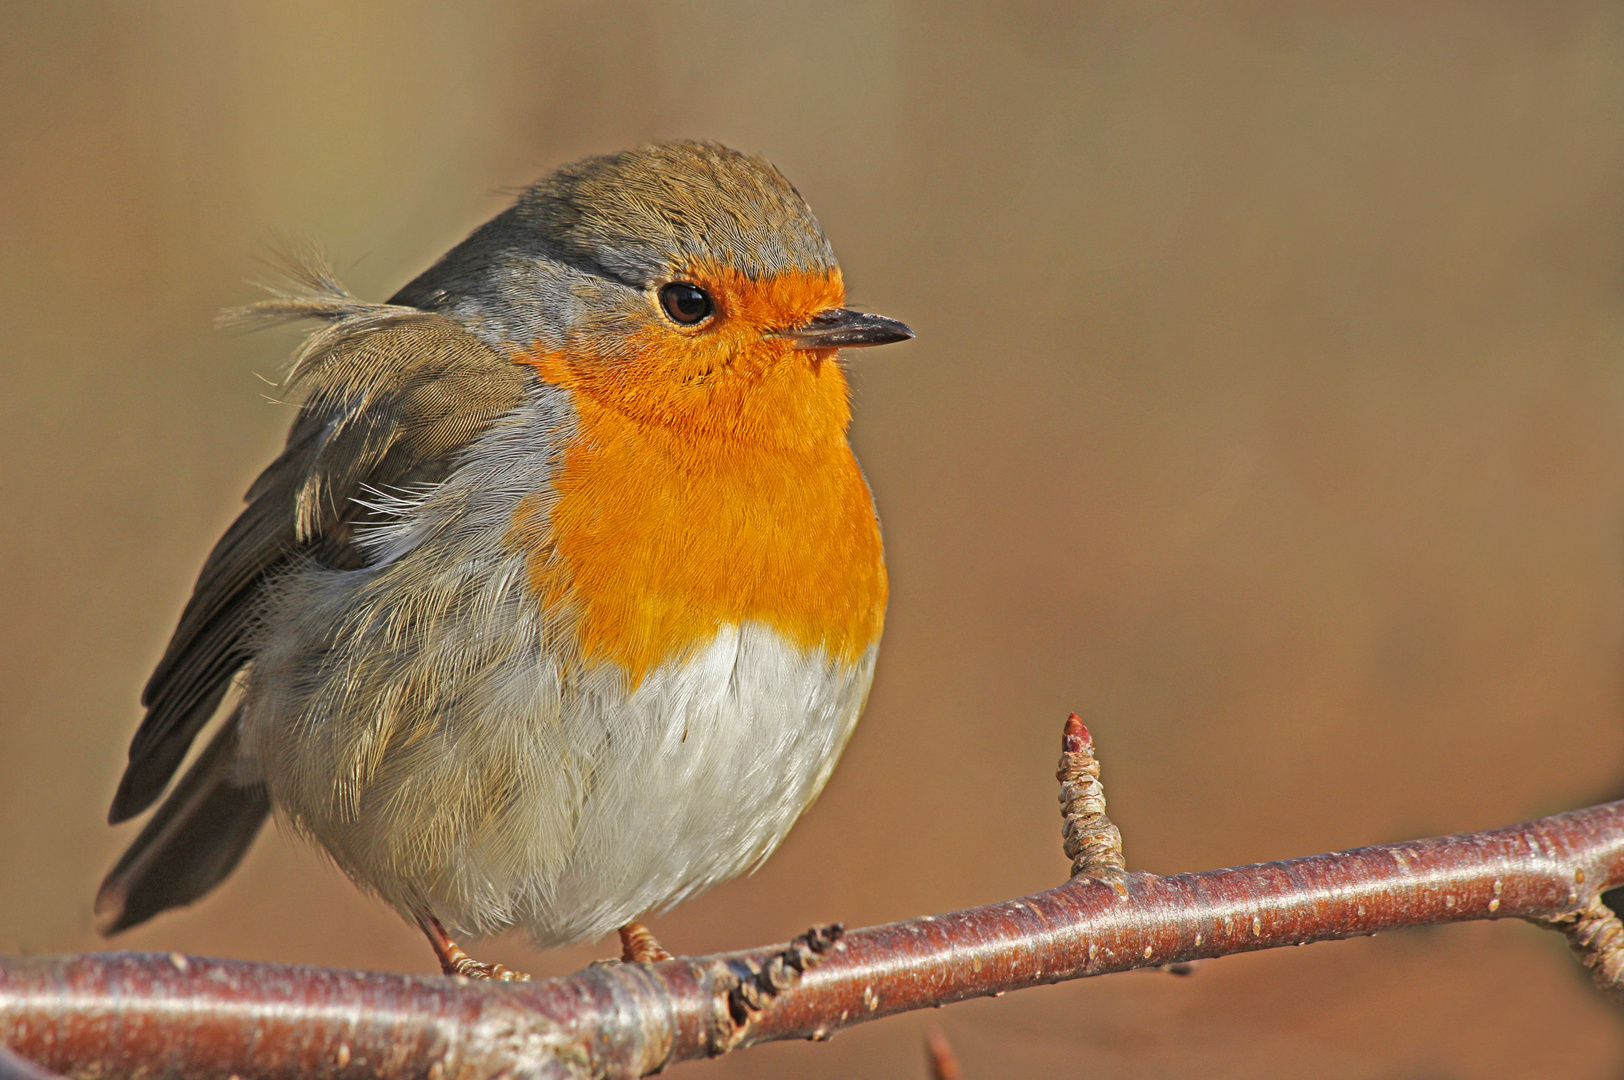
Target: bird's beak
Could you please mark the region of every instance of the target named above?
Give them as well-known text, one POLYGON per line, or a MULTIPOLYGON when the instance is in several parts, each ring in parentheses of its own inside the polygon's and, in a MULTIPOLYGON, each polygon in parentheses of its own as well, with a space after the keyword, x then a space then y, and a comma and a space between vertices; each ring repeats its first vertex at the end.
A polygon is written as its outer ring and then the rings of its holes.
POLYGON ((820 313, 802 326, 782 333, 796 349, 827 349, 875 346, 911 339, 915 336, 912 330, 900 321, 843 308, 836 308, 820 313))

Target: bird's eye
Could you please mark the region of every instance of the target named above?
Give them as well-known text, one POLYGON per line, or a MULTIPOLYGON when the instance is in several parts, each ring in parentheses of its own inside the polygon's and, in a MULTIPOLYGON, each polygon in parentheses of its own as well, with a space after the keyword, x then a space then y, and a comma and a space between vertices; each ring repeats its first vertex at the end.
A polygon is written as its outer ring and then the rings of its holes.
POLYGON ((689 326, 697 325, 713 314, 714 306, 708 293, 693 284, 685 282, 675 282, 664 285, 659 292, 660 302, 667 315, 678 324, 689 326))

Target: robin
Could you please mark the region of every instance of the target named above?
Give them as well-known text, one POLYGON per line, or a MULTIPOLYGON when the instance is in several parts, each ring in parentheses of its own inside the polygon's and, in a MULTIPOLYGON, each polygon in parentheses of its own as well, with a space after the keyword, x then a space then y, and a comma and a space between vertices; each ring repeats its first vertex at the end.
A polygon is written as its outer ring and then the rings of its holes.
POLYGON ((318 265, 295 271, 297 287, 243 311, 252 320, 320 320, 296 355, 288 382, 305 394, 284 450, 248 490, 245 508, 214 548, 142 699, 146 709, 109 815, 116 824, 143 812, 162 795, 195 738, 239 682, 235 706, 102 884, 96 908, 109 935, 203 896, 233 870, 271 810, 427 934, 446 972, 475 977, 524 977, 469 958, 454 942, 522 927, 543 948, 591 939, 619 927, 628 959, 666 955, 635 919, 760 865, 824 786, 864 707, 888 598, 881 539, 870 492, 847 440, 850 394, 836 350, 910 339, 903 323, 848 309, 837 259, 805 200, 769 162, 711 143, 669 142, 584 160, 543 179, 382 305, 357 300, 318 265))

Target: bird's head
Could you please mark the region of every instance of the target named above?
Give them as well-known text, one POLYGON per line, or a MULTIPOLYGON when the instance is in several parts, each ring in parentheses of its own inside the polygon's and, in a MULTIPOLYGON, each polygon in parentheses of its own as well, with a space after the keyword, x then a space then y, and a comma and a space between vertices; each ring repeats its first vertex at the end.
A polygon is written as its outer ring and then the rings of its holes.
POLYGON ((641 422, 676 426, 695 433, 797 440, 844 429, 849 416, 844 377, 832 360, 837 349, 896 342, 914 336, 901 322, 844 308, 845 287, 831 247, 806 202, 785 178, 765 160, 710 143, 669 141, 565 166, 525 191, 513 206, 480 229, 397 295, 395 302, 445 312, 558 383, 641 422))

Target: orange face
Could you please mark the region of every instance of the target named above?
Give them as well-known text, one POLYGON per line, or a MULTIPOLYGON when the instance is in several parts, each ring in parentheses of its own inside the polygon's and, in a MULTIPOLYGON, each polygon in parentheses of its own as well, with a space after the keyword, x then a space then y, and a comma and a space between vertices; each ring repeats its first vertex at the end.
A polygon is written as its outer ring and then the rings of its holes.
POLYGON ((544 514, 541 496, 529 501, 516 517, 512 538, 528 551, 531 586, 549 602, 571 612, 583 658, 613 662, 626 669, 631 685, 668 658, 687 656, 725 624, 760 621, 805 648, 821 647, 834 658, 852 662, 880 635, 887 590, 879 532, 867 486, 844 436, 850 416, 847 383, 831 349, 799 350, 775 332, 797 327, 845 299, 839 272, 785 274, 757 281, 724 267, 701 264, 672 277, 704 288, 714 300, 715 314, 690 329, 657 316, 620 338, 582 334, 580 348, 520 354, 547 382, 570 389, 579 421, 544 514))
POLYGON ((756 281, 731 268, 709 263, 689 266, 670 276, 672 281, 692 282, 713 297, 716 313, 696 326, 685 327, 659 315, 653 305, 641 325, 596 332, 590 322, 577 331, 564 351, 525 354, 520 361, 534 365, 546 381, 565 386, 643 423, 686 429, 691 434, 714 433, 751 441, 797 441, 835 429, 842 433, 849 419, 845 381, 828 361, 833 350, 796 350, 788 339, 772 335, 804 324, 819 312, 840 306, 845 296, 840 271, 787 273, 756 281))

